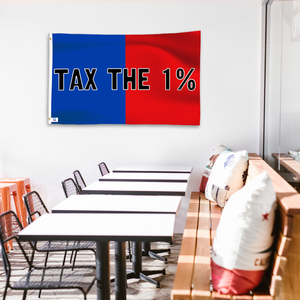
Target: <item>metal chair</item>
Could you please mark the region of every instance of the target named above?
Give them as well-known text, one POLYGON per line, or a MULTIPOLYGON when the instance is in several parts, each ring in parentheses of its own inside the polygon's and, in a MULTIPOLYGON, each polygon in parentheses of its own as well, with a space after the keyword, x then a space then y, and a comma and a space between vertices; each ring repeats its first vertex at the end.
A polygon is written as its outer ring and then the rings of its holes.
POLYGON ((102 162, 98 164, 99 169, 102 176, 103 176, 109 173, 109 170, 106 165, 105 162, 102 162))
MULTIPOLYGON (((74 250, 75 252, 73 263, 73 268, 75 265, 75 263, 77 252, 81 250, 88 250, 93 251, 96 255, 96 242, 92 241, 74 241, 68 240, 70 241, 49 241, 44 244, 40 247, 36 247, 36 251, 41 252, 45 252, 46 256, 44 265, 46 268, 48 257, 50 252, 54 252, 63 251, 65 252, 62 265, 64 266, 67 253, 67 251, 72 251, 72 256, 71 254, 70 263, 72 260, 74 250)), ((46 213, 49 213, 47 208, 42 200, 40 196, 35 190, 24 195, 23 194, 23 198, 27 212, 28 216, 28 223, 30 223, 40 216, 46 213)))
POLYGON ((5 300, 7 294, 8 288, 15 290, 23 290, 23 300, 25 300, 27 295, 27 290, 60 289, 79 289, 84 295, 84 299, 86 300, 86 296, 95 282, 96 276, 95 266, 80 266, 72 268, 72 267, 61 266, 41 267, 34 267, 32 263, 34 257, 35 247, 29 242, 21 242, 18 238, 18 234, 23 228, 16 214, 12 211, 8 211, 0 215, 0 239, 1 251, 6 279, 6 283, 2 299, 5 300), (9 240, 14 240, 18 245, 14 251, 18 255, 18 259, 10 259, 5 250, 4 245, 9 240), (17 281, 12 280, 15 276, 11 275, 20 271, 20 262, 28 264, 28 271, 22 278, 17 281))
POLYGON ((79 170, 75 170, 73 173, 78 189, 80 193, 82 193, 82 189, 86 187, 86 184, 79 170))
POLYGON ((75 182, 72 178, 68 178, 61 182, 62 184, 63 189, 66 197, 67 198, 72 195, 77 195, 81 194, 81 193, 78 188, 75 182))

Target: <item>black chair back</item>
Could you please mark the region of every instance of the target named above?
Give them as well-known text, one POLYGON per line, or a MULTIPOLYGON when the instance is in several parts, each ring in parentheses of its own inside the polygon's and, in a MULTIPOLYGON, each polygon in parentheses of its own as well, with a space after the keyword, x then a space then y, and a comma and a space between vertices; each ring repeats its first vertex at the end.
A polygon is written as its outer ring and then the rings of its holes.
POLYGON ((109 170, 106 165, 105 162, 102 162, 98 164, 99 169, 102 176, 103 176, 109 173, 109 170))
POLYGON ((77 186, 80 192, 81 193, 82 193, 82 189, 86 187, 86 184, 79 170, 75 170, 73 173, 77 186))
POLYGON ((34 221, 35 219, 44 214, 49 212, 47 208, 41 198, 39 194, 35 191, 32 191, 28 193, 24 195, 23 194, 23 198, 27 212, 28 216, 28 223, 30 223, 34 221))
POLYGON ((19 241, 18 234, 23 228, 16 214, 12 211, 8 211, 0 214, 0 242, 2 259, 6 278, 6 284, 3 293, 2 299, 5 300, 7 294, 8 288, 19 290, 23 290, 23 295, 22 299, 25 300, 27 295, 27 290, 56 289, 79 289, 84 295, 84 299, 87 300, 86 295, 94 284, 96 272, 94 266, 82 266, 77 267, 73 265, 72 267, 61 266, 41 267, 37 266, 33 267, 32 264, 34 256, 34 246, 29 242, 19 241), (14 245, 14 252, 13 258, 6 254, 5 243, 11 240, 15 241, 19 246, 14 245), (23 266, 24 259, 21 257, 22 253, 29 268, 26 274, 21 276, 21 279, 16 281, 16 277, 20 277, 20 269, 24 270, 27 266, 23 266), (10 278, 15 278, 11 283, 10 278))
POLYGON ((72 195, 76 195, 81 194, 75 182, 72 178, 68 178, 61 182, 66 198, 70 197, 72 195))
POLYGON ((20 259, 10 261, 5 248, 5 243, 12 240, 18 244, 18 248, 14 244, 14 254, 17 251, 22 253, 19 254, 23 255, 29 267, 31 267, 33 259, 34 251, 33 245, 29 242, 25 241, 20 242, 18 238, 18 233, 23 229, 22 225, 15 212, 11 211, 6 211, 0 215, 0 236, 1 252, 5 274, 7 278, 7 282, 9 286, 9 281, 13 267, 12 264, 16 264, 16 268, 20 268, 20 259))

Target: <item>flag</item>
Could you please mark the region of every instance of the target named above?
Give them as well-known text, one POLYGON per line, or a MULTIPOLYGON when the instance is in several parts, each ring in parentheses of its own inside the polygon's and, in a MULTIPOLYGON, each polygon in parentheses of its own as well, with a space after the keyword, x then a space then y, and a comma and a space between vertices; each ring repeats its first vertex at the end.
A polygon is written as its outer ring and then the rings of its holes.
POLYGON ((201 31, 165 34, 123 35, 63 34, 58 33, 50 35, 49 118, 49 124, 160 124, 183 125, 200 125, 200 53, 201 31))

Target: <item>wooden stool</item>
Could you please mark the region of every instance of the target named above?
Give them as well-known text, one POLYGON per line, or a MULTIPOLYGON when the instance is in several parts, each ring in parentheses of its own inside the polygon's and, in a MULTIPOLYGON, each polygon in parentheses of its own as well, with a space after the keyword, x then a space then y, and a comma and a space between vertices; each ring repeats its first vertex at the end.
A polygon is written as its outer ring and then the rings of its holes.
MULTIPOLYGON (((18 193, 17 184, 13 183, 6 183, 0 182, 0 195, 1 193, 2 202, 0 206, 0 213, 2 213, 6 211, 11 210, 11 196, 13 196, 14 202, 17 210, 18 201, 19 203, 18 193)), ((5 248, 6 246, 6 251, 9 252, 9 249, 13 249, 13 245, 12 241, 13 240, 9 241, 9 247, 6 242, 5 248)))
POLYGON ((18 197, 18 202, 17 204, 15 200, 16 211, 17 215, 21 222, 24 229, 27 225, 27 213, 26 208, 24 202, 22 198, 23 195, 31 191, 30 180, 29 178, 25 177, 7 177, 5 178, 0 179, 0 183, 13 183, 17 185, 18 197))

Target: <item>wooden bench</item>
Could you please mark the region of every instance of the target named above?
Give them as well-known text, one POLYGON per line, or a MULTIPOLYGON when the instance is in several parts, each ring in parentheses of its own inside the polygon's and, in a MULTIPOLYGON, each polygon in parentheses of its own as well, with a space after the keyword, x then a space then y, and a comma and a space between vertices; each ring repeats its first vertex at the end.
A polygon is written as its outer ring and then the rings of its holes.
POLYGON ((223 299, 246 300, 254 299, 257 300, 296 300, 300 299, 300 195, 275 171, 263 160, 257 154, 249 154, 249 168, 247 181, 252 179, 264 171, 267 171, 272 180, 278 203, 275 222, 276 226, 276 237, 274 241, 274 253, 270 265, 260 286, 247 295, 222 295, 212 290, 211 280, 210 257, 211 248, 215 234, 221 215, 221 208, 213 202, 206 200, 204 194, 197 192, 192 192, 183 237, 174 284, 171 295, 172 300, 202 299, 223 299))

